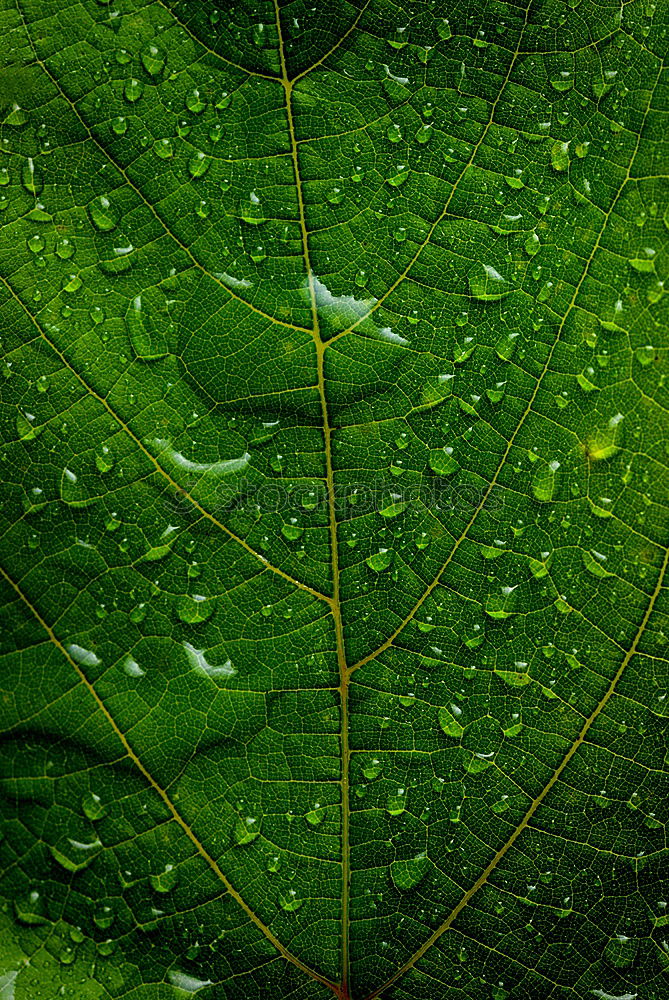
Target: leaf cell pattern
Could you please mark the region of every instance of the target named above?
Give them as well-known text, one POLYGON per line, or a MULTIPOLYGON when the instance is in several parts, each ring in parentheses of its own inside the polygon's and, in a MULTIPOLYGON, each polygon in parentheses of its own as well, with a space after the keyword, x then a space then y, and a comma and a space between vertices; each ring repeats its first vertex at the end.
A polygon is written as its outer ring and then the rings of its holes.
POLYGON ((2 659, 0 997, 162 1000, 196 994, 204 1000, 438 1000, 664 1000, 668 990, 667 881, 667 339, 668 307, 667 8, 655 3, 332 0, 0 0, 0 327, 3 336, 1 537, 2 659))

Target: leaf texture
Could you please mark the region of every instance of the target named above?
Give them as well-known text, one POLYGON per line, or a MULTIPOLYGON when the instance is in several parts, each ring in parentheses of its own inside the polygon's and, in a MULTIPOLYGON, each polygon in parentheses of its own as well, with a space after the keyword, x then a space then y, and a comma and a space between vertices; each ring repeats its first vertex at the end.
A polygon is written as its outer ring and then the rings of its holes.
POLYGON ((0 793, 0 998, 275 1000, 663 1000, 668 994, 667 845, 667 294, 667 8, 647 3, 337 0, 0 0, 0 322, 3 340, 0 582, 2 598, 0 793))

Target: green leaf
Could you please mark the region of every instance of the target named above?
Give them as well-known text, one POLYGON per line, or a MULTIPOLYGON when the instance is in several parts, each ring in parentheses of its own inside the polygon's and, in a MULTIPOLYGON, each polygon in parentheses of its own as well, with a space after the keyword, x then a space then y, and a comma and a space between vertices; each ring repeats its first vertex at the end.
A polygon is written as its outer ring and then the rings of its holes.
POLYGON ((592 1000, 667 998, 667 483, 667 6, 640 0, 619 4, 334 0, 10 0, 0 4, 0 300, 2 340, 1 675, 0 999, 161 1000, 197 995, 206 1000, 592 1000))

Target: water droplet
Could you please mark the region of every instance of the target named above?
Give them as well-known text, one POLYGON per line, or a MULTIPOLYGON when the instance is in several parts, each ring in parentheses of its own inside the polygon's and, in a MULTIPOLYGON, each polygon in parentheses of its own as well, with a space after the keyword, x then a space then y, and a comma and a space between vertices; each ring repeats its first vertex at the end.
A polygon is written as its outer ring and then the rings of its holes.
POLYGON ((262 823, 261 818, 254 816, 245 816, 236 818, 233 830, 233 835, 235 843, 239 845, 249 844, 259 836, 262 823))
POLYGON ((534 472, 532 479, 532 488, 535 498, 542 502, 548 502, 553 498, 556 482, 556 473, 560 463, 554 462, 549 463, 541 463, 534 472))
POLYGON ((33 253, 39 253, 44 249, 45 245, 45 241, 43 237, 36 234, 31 237, 27 242, 28 249, 33 253))
POLYGON ((391 172, 386 178, 386 183, 393 187, 399 187, 406 181, 410 173, 410 169, 408 165, 404 164, 399 164, 392 168, 391 167, 391 172))
POLYGON ((41 171, 32 158, 28 158, 22 167, 21 174, 21 180, 25 190, 34 195, 39 195, 43 188, 43 180, 41 171))
POLYGON ((329 191, 326 196, 327 200, 330 204, 337 205, 343 202, 345 198, 345 193, 341 188, 336 186, 329 191))
POLYGON ((206 107, 207 103, 204 97, 198 88, 195 88, 187 94, 185 101, 185 105, 188 110, 196 114, 201 114, 206 107))
POLYGON ((391 549, 382 548, 377 552, 367 557, 365 561, 369 568, 377 572, 381 572, 389 568, 394 559, 394 551, 391 549))
POLYGON ((143 66, 149 75, 156 76, 161 73, 165 65, 165 53, 153 43, 147 43, 141 50, 140 55, 143 66))
POLYGON ((144 89, 144 84, 139 80, 135 78, 131 78, 126 81, 124 88, 124 96, 127 101, 131 103, 137 102, 142 96, 144 89))
POLYGON ((46 910, 43 899, 37 890, 31 890, 24 896, 17 898, 14 902, 14 908, 17 919, 22 923, 26 925, 39 925, 48 923, 49 921, 46 915, 46 910))
POLYGON ((464 729, 457 720, 456 716, 461 715, 461 710, 452 704, 450 708, 444 707, 440 708, 438 714, 439 725, 446 735, 458 739, 464 734, 464 729))
POLYGON ((92 792, 88 792, 83 797, 81 801, 82 810, 87 818, 92 821, 96 821, 104 818, 107 814, 107 810, 102 802, 101 797, 92 792))
POLYGON ((388 794, 386 802, 386 811, 392 816, 400 815, 405 811, 407 795, 405 787, 399 787, 396 792, 388 794))
POLYGON ((151 316, 150 312, 144 309, 141 296, 136 296, 129 306, 126 315, 126 321, 131 343, 137 358, 143 361, 152 361, 165 356, 168 352, 164 333, 156 318, 151 316))
POLYGON ((214 601, 201 595, 184 595, 177 600, 177 613, 180 619, 185 622, 191 624, 199 624, 209 619, 213 612, 214 608, 214 601))
POLYGON ((173 144, 170 138, 164 138, 155 141, 153 147, 154 151, 159 158, 164 159, 171 158, 173 155, 173 144))
POLYGON ((551 147, 551 164, 556 171, 565 171, 569 166, 570 161, 569 156, 569 142, 555 141, 551 147))
POLYGON ((285 538, 292 541, 299 539, 302 535, 304 531, 302 527, 298 525, 295 518, 291 518, 289 523, 282 526, 281 531, 285 538))
POLYGON ((574 75, 572 71, 567 69, 554 72, 551 76, 550 81, 552 88, 559 92, 564 92, 572 89, 574 82, 574 75))
POLYGON ((111 127, 114 132, 118 135, 122 135, 126 133, 128 127, 126 118, 122 116, 116 116, 111 122, 111 127))
POLYGON ((395 885, 398 889, 406 891, 413 888, 421 882, 427 873, 430 867, 430 863, 424 851, 412 859, 395 861, 391 865, 391 876, 395 885))
POLYGON ((377 758, 372 758, 362 766, 362 773, 367 780, 375 780, 382 773, 383 767, 381 761, 377 758))
POLYGON ((89 865, 99 853, 102 847, 101 841, 97 839, 87 843, 69 838, 58 847, 51 845, 49 849, 54 859, 66 870, 75 873, 81 871, 89 865))
POLYGON ((279 903, 282 909, 288 912, 294 912, 302 906, 303 900, 298 897, 295 889, 290 889, 279 897, 279 903))
POLYGON ((9 112, 4 119, 4 124, 15 126, 22 126, 28 121, 29 117, 28 112, 17 103, 13 103, 9 112))
POLYGON ((82 287, 83 282, 80 276, 74 273, 65 276, 62 283, 62 289, 69 293, 75 293, 82 287))
POLYGON ((198 178, 202 176, 208 171, 212 161, 211 157, 201 151, 196 151, 190 159, 188 165, 189 174, 194 178, 198 178))
POLYGON ((98 909, 96 910, 93 916, 93 922, 100 930, 106 930, 110 928, 114 922, 115 916, 114 912, 111 906, 107 905, 103 905, 98 909))
POLYGON ((111 470, 115 461, 110 447, 106 444, 101 444, 96 451, 95 458, 96 466, 101 473, 105 473, 111 470))
POLYGON ((28 441, 36 438, 41 431, 41 427, 35 424, 35 415, 26 411, 19 411, 16 415, 16 429, 20 440, 28 441))
POLYGON ((118 220, 118 216, 112 207, 109 198, 106 196, 102 195, 95 198, 88 206, 88 213, 92 223, 100 231, 111 231, 116 227, 118 220))
POLYGON ((243 202, 241 207, 240 214, 242 220, 249 225, 258 226, 266 221, 263 215, 260 200, 255 191, 250 191, 248 202, 243 202))
POLYGON ((483 301, 497 301, 509 293, 511 289, 508 283, 500 273, 492 265, 480 264, 469 274, 469 285, 470 293, 476 298, 483 301))
POLYGON ((96 498, 90 495, 85 485, 77 475, 70 468, 65 468, 61 476, 60 485, 60 496, 62 501, 73 507, 84 507, 92 503, 96 498))
POLYGON ((319 826, 323 821, 326 814, 326 808, 321 806, 320 803, 315 803, 312 809, 306 814, 305 818, 308 823, 313 826, 319 826))
POLYGON ((539 251, 541 246, 539 236, 535 233, 531 233, 528 237, 524 245, 526 253, 530 256, 535 256, 539 251))
POLYGON ((150 884, 154 891, 165 894, 170 892, 177 884, 178 880, 178 873, 172 864, 166 864, 163 871, 158 874, 150 876, 149 880, 150 884))
POLYGON ((442 447, 444 448, 432 449, 429 456, 429 463, 431 470, 441 476, 451 475, 459 469, 459 465, 452 455, 453 447, 442 447))

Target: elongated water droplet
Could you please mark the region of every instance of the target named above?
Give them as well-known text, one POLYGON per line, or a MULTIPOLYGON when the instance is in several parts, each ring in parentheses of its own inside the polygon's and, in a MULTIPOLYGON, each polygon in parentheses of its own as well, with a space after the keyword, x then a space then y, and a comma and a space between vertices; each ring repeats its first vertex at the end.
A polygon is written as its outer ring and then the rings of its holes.
POLYGON ((165 356, 168 352, 164 334, 158 325, 144 309, 141 296, 136 296, 129 306, 126 316, 128 331, 133 349, 138 359, 144 361, 151 361, 165 356))
POLYGON ((532 478, 532 488, 535 498, 542 502, 549 502, 552 498, 554 494, 557 468, 559 468, 559 463, 555 462, 543 463, 536 469, 532 478))
POLYGON ((34 195, 39 195, 43 188, 43 180, 40 168, 31 157, 22 165, 21 176, 21 180, 25 190, 34 195))

